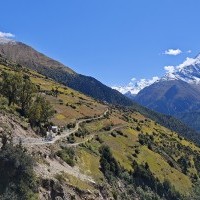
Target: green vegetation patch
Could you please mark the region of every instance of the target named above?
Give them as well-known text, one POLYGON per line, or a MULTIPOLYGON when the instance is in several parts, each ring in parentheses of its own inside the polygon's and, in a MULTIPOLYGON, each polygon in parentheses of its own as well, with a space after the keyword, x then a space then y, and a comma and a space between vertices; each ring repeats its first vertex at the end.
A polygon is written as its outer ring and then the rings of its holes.
POLYGON ((73 148, 69 148, 66 147, 62 148, 62 150, 60 150, 56 153, 57 155, 58 156, 64 161, 71 166, 74 166, 75 164, 75 152, 73 148))
POLYGON ((24 149, 21 147, 15 147, 11 145, 7 144, 4 144, 0 151, 0 199, 6 199, 27 200, 34 200, 38 199, 37 192, 38 187, 36 182, 36 178, 33 170, 33 166, 34 162, 30 156, 26 154, 24 149))
POLYGON ((91 176, 96 180, 94 181, 101 182, 104 178, 104 177, 102 173, 99 168, 100 164, 99 162, 100 158, 98 155, 96 155, 93 153, 82 147, 81 146, 78 150, 77 148, 77 155, 78 159, 77 160, 77 164, 82 172, 86 173, 87 175, 91 176))

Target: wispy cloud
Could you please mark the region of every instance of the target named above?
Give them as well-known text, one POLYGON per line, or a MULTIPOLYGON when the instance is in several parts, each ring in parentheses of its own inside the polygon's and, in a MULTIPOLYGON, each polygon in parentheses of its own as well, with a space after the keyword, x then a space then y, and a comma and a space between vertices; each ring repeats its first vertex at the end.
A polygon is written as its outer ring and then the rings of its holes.
POLYGON ((164 68, 167 74, 168 73, 173 73, 175 71, 175 67, 173 66, 165 66, 164 68))
POLYGON ((180 54, 183 53, 180 49, 170 49, 166 50, 163 54, 166 55, 170 55, 175 56, 180 54))
POLYGON ((11 38, 15 37, 15 35, 11 33, 7 33, 3 32, 0 31, 0 37, 3 38, 11 38))
POLYGON ((12 39, 16 36, 15 35, 11 33, 1 32, 0 30, 0 44, 5 44, 10 42, 14 43, 16 42, 12 39))

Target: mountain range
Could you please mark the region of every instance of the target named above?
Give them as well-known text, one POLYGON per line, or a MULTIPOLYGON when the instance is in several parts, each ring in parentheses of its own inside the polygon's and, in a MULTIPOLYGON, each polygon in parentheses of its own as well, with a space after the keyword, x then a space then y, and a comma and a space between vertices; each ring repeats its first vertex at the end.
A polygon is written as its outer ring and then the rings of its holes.
MULTIPOLYGON (((185 124, 179 120, 167 114, 167 115, 152 110, 142 106, 135 101, 128 99, 132 98, 132 94, 133 93, 129 92, 129 98, 124 96, 119 92, 106 86, 97 80, 92 77, 88 77, 83 75, 78 74, 68 67, 67 67, 59 62, 54 60, 39 52, 35 50, 31 47, 23 43, 9 40, 0 40, 0 64, 14 68, 14 71, 17 65, 17 68, 30 69, 39 72, 48 80, 49 78, 58 82, 64 85, 67 85, 70 79, 70 88, 76 88, 76 81, 79 82, 85 80, 82 85, 87 85, 91 92, 89 96, 93 98, 98 102, 108 105, 116 105, 120 109, 124 110, 128 110, 136 111, 167 128, 178 133, 182 136, 196 143, 196 144, 200 144, 200 140, 199 133, 189 127, 185 124), (110 101, 106 102, 103 97, 96 97, 96 93, 93 89, 93 85, 98 83, 100 87, 98 89, 99 91, 104 90, 109 93, 105 96, 111 96, 116 97, 117 94, 119 97, 113 101, 115 102, 110 101), (50 76, 53 74, 60 74, 65 72, 67 77, 66 82, 60 81, 59 76, 50 76), (92 84, 87 83, 88 79, 90 81, 94 79, 94 84, 92 84), (72 83, 70 76, 73 76, 74 80, 72 83), (129 101, 120 101, 120 98, 127 100, 129 101), (83 79, 79 80, 80 75, 83 79), (76 80, 74 76, 77 76, 76 80)), ((153 81, 148 81, 142 80, 143 84, 138 84, 138 87, 143 88, 147 84, 153 81)), ((88 92, 83 90, 83 93, 81 90, 81 94, 88 95, 88 92)), ((155 77, 154 76, 153 82, 159 78, 155 77)), ((194 115, 197 113, 193 113, 194 115)), ((82 90, 82 88, 79 89, 82 90)))
MULTIPOLYGON (((182 200, 189 199, 198 199, 200 168, 200 138, 199 133, 187 126, 179 120, 171 116, 159 113, 140 105, 117 91, 106 86, 93 78, 78 74, 70 68, 40 53, 23 43, 8 40, 0 41, 0 139, 0 199, 50 200, 61 199, 94 199, 98 200, 111 199, 127 200, 132 199, 182 200), (24 98, 26 103, 26 115, 21 112, 24 98), (10 106, 9 102, 10 94, 14 99, 10 106), (52 126, 58 131, 51 130, 52 126)), ((158 80, 140 82, 137 87, 140 91, 134 99, 141 97, 142 104, 147 104, 157 98, 161 108, 169 109, 168 113, 176 113, 191 109, 198 111, 200 96, 197 92, 198 80, 194 83, 189 83, 179 78, 174 78, 170 75, 158 80), (142 96, 144 91, 147 96, 142 96), (174 108, 175 103, 179 107, 174 108), (183 99, 182 104, 179 99, 183 99), (151 83, 150 86, 143 88, 151 83)), ((192 112, 194 120, 198 112, 192 112)), ((189 77, 193 80, 189 74, 185 73, 189 77)))
MULTIPOLYGON (((187 58, 184 63, 176 67, 168 66, 168 72, 164 76, 152 82, 153 83, 147 82, 150 83, 142 86, 144 86, 137 94, 133 93, 134 89, 126 92, 125 95, 130 98, 142 105, 154 110, 168 115, 172 115, 182 120, 196 130, 200 131, 200 124, 198 119, 200 118, 200 54, 194 58, 187 58)), ((138 83, 134 86, 138 89, 138 83)))
MULTIPOLYGON (((4 60, 7 62, 11 62, 15 63, 20 66, 33 70, 55 81, 65 85, 69 87, 93 98, 101 102, 113 104, 121 106, 128 106, 133 109, 156 121, 166 127, 181 134, 185 137, 199 144, 200 142, 199 134, 192 129, 188 128, 185 124, 167 115, 164 115, 144 108, 139 105, 142 104, 146 106, 143 102, 138 101, 140 104, 139 104, 131 99, 133 93, 130 93, 130 96, 125 96, 118 91, 107 86, 103 84, 99 81, 92 77, 85 76, 77 73, 75 71, 59 62, 52 59, 41 53, 37 51, 31 47, 23 43, 12 40, 2 40, 0 43, 0 61, 4 60)), ((158 80, 158 77, 153 77, 152 81, 148 81, 142 80, 137 89, 138 90, 149 84, 150 82, 154 82, 158 80)), ((7 65, 11 65, 10 63, 7 65)))
MULTIPOLYGON (((0 199, 48 200, 63 199, 94 199, 98 200, 113 199, 125 200, 134 199, 180 200, 191 199, 197 199, 198 195, 199 185, 197 181, 200 174, 200 148, 195 144, 200 144, 198 134, 173 117, 154 112, 135 103, 132 107, 113 105, 98 101, 36 72, 4 58, 0 56, 0 83, 1 87, 0 94, 0 139, 0 160, 0 199), (32 101, 26 109, 33 108, 25 117, 20 111, 20 98, 9 107, 7 96, 4 92, 7 88, 15 88, 16 83, 19 87, 23 87, 14 80, 23 76, 23 82, 27 80, 39 89, 31 94, 32 101), (31 125, 30 120, 40 118, 41 107, 39 103, 34 104, 37 97, 43 97, 48 105, 44 108, 53 108, 55 114, 43 125, 31 125), (44 137, 48 122, 60 129, 52 138, 44 137)), ((24 90, 20 89, 16 95, 20 95, 24 90)))

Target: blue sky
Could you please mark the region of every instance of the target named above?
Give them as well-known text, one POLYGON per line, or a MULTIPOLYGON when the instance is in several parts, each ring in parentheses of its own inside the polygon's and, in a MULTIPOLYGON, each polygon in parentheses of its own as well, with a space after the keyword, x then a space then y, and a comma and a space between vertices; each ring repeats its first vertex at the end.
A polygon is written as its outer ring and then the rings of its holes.
POLYGON ((200 0, 60 0, 56 1, 50 0, 36 0, 32 1, 22 0, 7 0, 1 2, 0 23, 0 31, 14 33, 15 39, 30 45, 45 54, 60 61, 80 73, 93 76, 109 86, 116 85, 123 85, 128 84, 133 77, 139 78, 150 78, 154 76, 160 76, 164 74, 164 66, 181 64, 188 57, 193 57, 200 52, 200 25, 199 27, 200 16, 199 12, 200 6, 200 0), (182 53, 175 56, 162 54, 169 49, 180 49, 182 53), (191 53, 186 52, 191 49, 191 53))

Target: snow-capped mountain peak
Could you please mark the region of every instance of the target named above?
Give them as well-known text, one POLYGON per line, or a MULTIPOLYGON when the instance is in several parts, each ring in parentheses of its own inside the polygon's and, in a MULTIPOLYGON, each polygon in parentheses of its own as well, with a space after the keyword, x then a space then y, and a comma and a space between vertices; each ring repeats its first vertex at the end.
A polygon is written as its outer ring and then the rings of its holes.
POLYGON ((136 78, 132 78, 131 82, 126 86, 116 86, 112 87, 112 88, 117 90, 123 94, 125 94, 129 93, 129 95, 132 94, 132 95, 136 95, 139 91, 148 86, 159 80, 159 77, 154 77, 151 79, 143 79, 137 80, 136 78))
POLYGON ((162 77, 161 80, 181 80, 190 84, 200 84, 200 53, 197 57, 193 58, 186 58, 186 60, 181 64, 175 67, 170 69, 168 66, 168 71, 165 76, 162 77))
POLYGON ((116 86, 112 87, 112 88, 117 90, 123 94, 125 94, 129 96, 138 94, 140 91, 146 87, 151 85, 156 82, 163 81, 177 80, 181 80, 190 84, 199 84, 200 86, 200 54, 198 54, 195 58, 191 58, 187 57, 185 61, 181 64, 177 66, 165 66, 165 68, 166 74, 162 77, 160 78, 156 76, 151 79, 142 79, 138 80, 134 78, 131 81, 127 86, 116 86))

